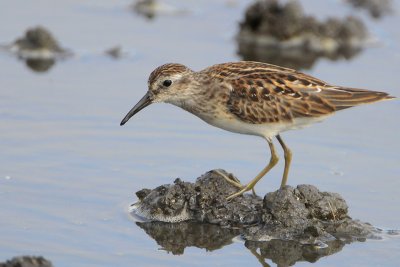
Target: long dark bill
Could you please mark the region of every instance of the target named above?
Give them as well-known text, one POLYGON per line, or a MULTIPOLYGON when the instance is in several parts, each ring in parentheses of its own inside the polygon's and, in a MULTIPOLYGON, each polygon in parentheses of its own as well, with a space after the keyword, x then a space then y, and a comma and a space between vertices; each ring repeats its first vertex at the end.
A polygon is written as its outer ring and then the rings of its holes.
POLYGON ((140 101, 131 109, 123 119, 120 124, 121 126, 125 124, 129 119, 141 110, 143 109, 152 103, 152 101, 149 95, 149 93, 146 93, 140 101))

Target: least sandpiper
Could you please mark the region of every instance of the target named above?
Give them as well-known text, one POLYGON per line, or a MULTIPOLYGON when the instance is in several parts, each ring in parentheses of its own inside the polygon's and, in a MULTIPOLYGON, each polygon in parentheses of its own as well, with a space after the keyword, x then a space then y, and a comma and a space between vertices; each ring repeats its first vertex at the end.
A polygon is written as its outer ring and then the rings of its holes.
POLYGON ((163 102, 175 105, 195 115, 211 125, 233 132, 259 136, 267 140, 271 153, 271 157, 267 166, 252 180, 246 185, 242 185, 238 180, 222 175, 228 181, 239 188, 238 192, 228 196, 228 200, 240 195, 247 191, 254 190, 255 185, 279 160, 272 141, 275 136, 284 150, 285 163, 281 187, 286 186, 292 154, 281 138, 280 133, 289 130, 301 128, 324 119, 340 110, 363 104, 394 98, 386 93, 332 85, 318 79, 294 70, 264 63, 246 61, 238 62, 218 64, 196 72, 181 64, 173 63, 166 64, 157 68, 150 74, 148 82, 148 90, 144 97, 132 108, 121 122, 122 126, 135 114, 152 103, 163 102))

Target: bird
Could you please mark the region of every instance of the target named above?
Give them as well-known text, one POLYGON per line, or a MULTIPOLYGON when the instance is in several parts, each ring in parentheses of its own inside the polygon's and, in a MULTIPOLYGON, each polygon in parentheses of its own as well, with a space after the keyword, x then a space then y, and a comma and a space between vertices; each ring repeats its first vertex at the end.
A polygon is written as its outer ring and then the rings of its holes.
POLYGON ((285 162, 281 183, 281 189, 286 186, 292 158, 292 153, 279 134, 283 132, 295 129, 299 129, 323 120, 341 110, 356 106, 395 98, 387 93, 334 85, 295 70, 266 63, 251 61, 239 61, 213 65, 200 71, 194 71, 183 64, 175 63, 168 63, 160 66, 153 70, 148 79, 148 90, 136 105, 129 111, 120 123, 121 127, 134 115, 151 104, 162 102, 175 105, 191 113, 211 125, 231 132, 257 136, 261 137, 267 141, 271 154, 268 164, 257 176, 244 186, 237 178, 232 178, 219 172, 227 181, 237 187, 238 191, 228 196, 228 200, 242 195, 246 192, 251 190, 255 193, 254 188, 258 181, 276 165, 279 159, 273 142, 275 137, 283 149, 285 162))

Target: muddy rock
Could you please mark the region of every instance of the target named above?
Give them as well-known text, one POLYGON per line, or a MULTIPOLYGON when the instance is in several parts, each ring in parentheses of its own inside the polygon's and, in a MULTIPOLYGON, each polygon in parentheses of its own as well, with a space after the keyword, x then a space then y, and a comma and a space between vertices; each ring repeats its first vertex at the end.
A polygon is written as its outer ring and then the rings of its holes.
POLYGON ((266 241, 274 239, 287 240, 295 240, 303 244, 317 244, 321 242, 326 243, 344 237, 353 238, 373 238, 377 232, 375 228, 368 224, 353 220, 348 215, 348 207, 345 201, 339 194, 326 192, 321 192, 315 187, 311 185, 300 185, 295 188, 288 186, 282 189, 267 194, 264 198, 262 221, 260 225, 250 227, 245 230, 243 234, 246 240, 261 241, 266 241))
POLYGON ((18 256, 20 257, 15 257, 2 263, 0 261, 0 267, 53 267, 52 263, 44 258, 40 256, 39 257, 33 256, 18 256))
POLYGON ((26 59, 53 59, 57 57, 61 57, 69 55, 69 52, 61 47, 58 42, 48 30, 41 26, 37 26, 39 27, 30 28, 26 31, 24 36, 20 38, 13 42, 9 47, 10 51, 17 54, 20 57, 26 59))
POLYGON ((349 17, 342 19, 330 18, 325 21, 320 21, 310 15, 305 15, 301 6, 298 2, 292 1, 282 4, 276 0, 264 0, 257 1, 250 5, 246 11, 245 16, 239 27, 239 33, 237 34, 238 50, 238 54, 245 60, 253 60, 266 62, 298 69, 305 68, 310 68, 318 58, 325 57, 334 60, 342 58, 348 59, 361 51, 368 36, 366 28, 360 20, 354 17, 349 17))
POLYGON ((24 37, 18 39, 13 43, 17 46, 22 50, 33 50, 46 49, 50 51, 59 52, 64 51, 60 46, 57 41, 48 30, 43 27, 39 26, 37 27, 28 29, 26 32, 24 37))
POLYGON ((162 1, 154 0, 136 0, 131 6, 132 11, 137 14, 146 17, 146 18, 151 20, 160 15, 183 15, 189 12, 188 10, 166 3, 162 1))
POLYGON ((238 189, 229 183, 216 172, 210 171, 197 179, 195 183, 184 182, 177 178, 172 185, 165 185, 158 187, 153 190, 144 189, 138 192, 137 195, 140 201, 132 206, 133 212, 138 216, 153 220, 168 222, 176 222, 188 220, 195 220, 199 222, 233 226, 236 225, 247 225, 260 222, 261 218, 262 199, 259 197, 248 195, 228 201, 226 199, 227 196, 236 192, 238 189))
POLYGON ((245 240, 258 241, 269 241, 274 239, 287 240, 295 240, 303 244, 317 244, 343 238, 350 240, 361 238, 373 238, 376 232, 375 228, 368 224, 353 220, 348 214, 348 207, 345 201, 339 194, 320 191, 312 185, 300 185, 295 188, 289 186, 266 194, 263 199, 252 194, 246 194, 228 201, 226 197, 239 190, 227 181, 221 174, 232 179, 237 179, 222 170, 208 172, 197 179, 195 183, 184 182, 180 179, 176 179, 173 184, 160 186, 152 190, 144 189, 137 192, 138 202, 132 205, 132 215, 152 221, 171 222, 193 221, 199 223, 208 223, 228 227, 235 227, 243 229, 241 233, 245 240))
POLYGON ((213 170, 202 175, 193 183, 185 182, 178 178, 171 184, 163 185, 153 189, 143 189, 135 193, 140 200, 131 206, 131 214, 142 221, 136 223, 164 249, 175 254, 183 254, 186 247, 196 247, 208 250, 214 250, 230 244, 235 240, 244 242, 244 246, 253 254, 262 265, 267 267, 266 260, 271 260, 281 266, 290 266, 299 261, 315 262, 322 257, 337 253, 348 243, 370 239, 380 239, 385 235, 398 235, 397 231, 385 232, 359 220, 353 220, 348 213, 348 207, 344 199, 338 193, 322 192, 312 185, 299 185, 295 187, 288 186, 266 194, 263 198, 254 195, 250 193, 227 201, 226 197, 238 190, 235 186, 228 182, 227 178, 238 181, 233 175, 221 170, 213 170))
POLYGON ((72 52, 61 47, 58 42, 48 30, 41 26, 30 28, 26 31, 24 36, 19 38, 10 44, 4 45, 0 45, 0 51, 4 51, 12 54, 25 61, 26 66, 36 72, 46 72, 54 65, 57 60, 66 58, 72 56, 72 52))
POLYGON ((125 53, 123 51, 121 46, 117 45, 117 46, 112 47, 104 51, 105 54, 115 59, 119 59, 123 57, 125 53))
POLYGON ((251 39, 258 40, 261 44, 292 47, 303 47, 317 51, 325 51, 329 52, 339 49, 344 45, 354 46, 360 45, 367 36, 367 31, 362 22, 358 18, 350 17, 344 19, 330 18, 324 22, 319 21, 315 18, 304 14, 301 5, 294 1, 282 5, 276 0, 264 0, 262 1, 257 1, 247 9, 244 20, 240 24, 239 39, 251 39))

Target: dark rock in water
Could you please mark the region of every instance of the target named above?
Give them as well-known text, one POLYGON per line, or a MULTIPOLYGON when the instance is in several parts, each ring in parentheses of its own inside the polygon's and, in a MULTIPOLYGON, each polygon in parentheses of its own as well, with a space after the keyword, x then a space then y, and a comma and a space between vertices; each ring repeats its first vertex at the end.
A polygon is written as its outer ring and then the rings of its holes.
MULTIPOLYGON (((281 266, 288 266, 300 261, 316 262, 319 258, 339 252, 345 244, 357 241, 364 241, 368 238, 382 239, 382 230, 377 229, 369 224, 353 219, 348 215, 348 207, 344 199, 336 193, 322 192, 312 185, 300 185, 295 188, 289 186, 269 193, 263 198, 248 194, 227 201, 226 197, 238 190, 227 181, 221 174, 236 180, 236 178, 222 170, 208 172, 197 179, 195 183, 184 182, 177 178, 173 184, 160 186, 152 190, 144 188, 136 193, 139 201, 132 205, 132 215, 148 221, 136 223, 164 249, 175 254, 183 254, 186 247, 196 247, 208 250, 215 250, 232 243, 233 238, 240 236, 249 252, 253 254, 263 266, 268 266, 265 261, 269 259, 281 266)), ((394 230, 393 235, 399 235, 394 230)))
POLYGON ((345 201, 339 194, 326 192, 321 192, 315 187, 311 185, 300 185, 295 188, 288 186, 282 189, 267 194, 264 199, 262 221, 261 225, 253 226, 246 229, 243 234, 246 240, 261 241, 265 241, 273 239, 290 240, 295 240, 303 244, 317 244, 321 242, 326 243, 341 238, 353 239, 354 238, 374 238, 378 232, 375 228, 368 224, 353 220, 348 215, 348 207, 345 201))
POLYGON ((117 45, 117 46, 112 47, 106 50, 105 53, 106 54, 110 56, 115 59, 118 59, 123 57, 124 55, 124 53, 121 46, 117 45))
POLYGON ((10 260, 5 261, 7 262, 0 263, 0 267, 51 267, 53 266, 51 262, 40 256, 39 257, 33 256, 21 256, 19 257, 15 257, 10 260))
POLYGON ((368 224, 353 220, 349 217, 347 204, 341 196, 335 193, 321 192, 315 187, 311 185, 300 185, 295 188, 289 186, 267 194, 263 199, 254 195, 246 194, 227 201, 226 197, 238 190, 218 173, 223 171, 210 171, 197 179, 195 183, 189 183, 176 179, 172 185, 159 186, 153 190, 144 189, 136 193, 140 201, 132 206, 132 211, 135 215, 152 221, 179 222, 192 220, 201 223, 209 223, 223 226, 243 228, 242 234, 246 240, 259 241, 267 241, 272 239, 295 240, 304 244, 316 244, 320 242, 326 242, 345 237, 349 239, 373 237, 377 230, 368 224))
POLYGON ((343 20, 331 18, 324 22, 317 21, 314 17, 305 15, 300 5, 293 0, 285 5, 281 5, 277 0, 264 0, 256 2, 249 7, 246 12, 244 21, 240 23, 240 30, 238 38, 252 38, 259 39, 261 43, 269 44, 279 46, 283 43, 287 46, 305 46, 309 49, 324 51, 331 51, 336 50, 344 45, 352 46, 361 44, 367 36, 367 31, 362 22, 354 17, 349 17, 343 20))
POLYGON ((43 27, 39 26, 37 27, 28 29, 26 32, 24 37, 18 39, 13 43, 21 50, 37 50, 44 49, 55 52, 62 52, 64 51, 60 46, 57 41, 48 30, 43 27))
POLYGON ((132 10, 135 13, 143 16, 150 20, 155 18, 156 16, 161 15, 182 15, 188 13, 188 10, 177 7, 166 3, 162 1, 154 0, 136 0, 131 6, 132 10))
POLYGON ((147 18, 149 19, 153 19, 156 16, 157 12, 157 6, 158 4, 156 0, 137 0, 132 6, 133 11, 138 14, 142 15, 147 18))
POLYGON ((37 72, 44 72, 50 69, 54 65, 56 60, 63 59, 72 55, 71 52, 61 47, 57 41, 48 30, 43 27, 39 26, 37 27, 28 29, 23 37, 19 38, 11 44, 0 46, 0 49, 16 55, 19 59, 23 59, 29 68, 37 72))
POLYGON ((392 0, 347 0, 348 3, 357 8, 364 9, 366 9, 373 18, 380 18, 385 15, 391 12, 392 12, 392 0))
POLYGON ((284 5, 275 0, 265 0, 261 1, 257 1, 249 7, 246 11, 244 20, 240 24, 240 29, 237 36, 238 46, 238 53, 245 60, 253 60, 266 62, 298 69, 303 68, 310 68, 318 58, 325 57, 334 60, 342 58, 350 58, 359 52, 363 48, 367 35, 367 31, 363 23, 358 19, 353 17, 349 17, 342 20, 331 18, 323 22, 318 21, 315 17, 305 15, 300 5, 296 2, 292 1, 284 5))
POLYGON ((237 188, 227 182, 216 172, 210 171, 201 177, 193 184, 176 179, 173 185, 165 185, 157 187, 153 190, 144 189, 136 193, 141 202, 132 205, 136 215, 152 220, 168 222, 176 222, 188 220, 195 220, 199 222, 203 222, 222 225, 228 225, 232 226, 239 225, 247 225, 260 222, 261 218, 262 198, 247 195, 243 197, 235 198, 228 202, 225 197, 236 192, 237 188))
POLYGON ((37 27, 28 29, 23 37, 18 39, 12 44, 7 47, 11 52, 17 54, 20 58, 27 59, 40 59, 44 60, 67 57, 72 53, 64 49, 59 45, 57 41, 48 30, 43 27, 39 26, 37 27))
POLYGON ((186 222, 172 223, 158 222, 137 222, 137 225, 143 229, 150 236, 157 241, 157 242, 163 249, 176 255, 183 254, 186 247, 196 247, 205 249, 208 251, 216 250, 232 243, 232 239, 236 236, 240 234, 240 230, 237 228, 233 228, 221 227, 217 225, 199 223, 192 221, 186 222))

